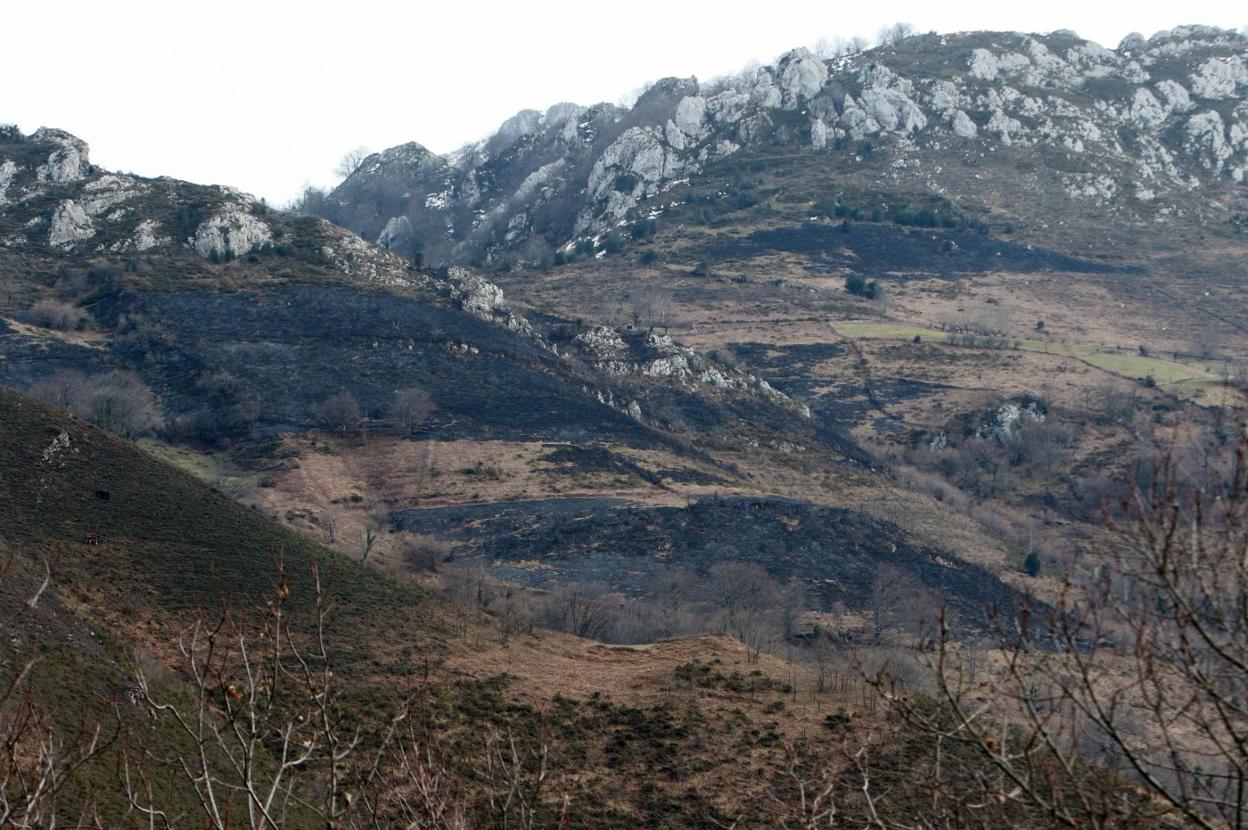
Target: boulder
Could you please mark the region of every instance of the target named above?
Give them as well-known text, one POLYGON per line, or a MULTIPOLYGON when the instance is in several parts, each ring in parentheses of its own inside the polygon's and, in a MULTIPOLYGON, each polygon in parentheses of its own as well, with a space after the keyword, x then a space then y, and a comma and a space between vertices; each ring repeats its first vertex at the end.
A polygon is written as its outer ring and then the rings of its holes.
POLYGON ((413 229, 409 219, 405 216, 397 216, 389 219, 375 243, 390 250, 405 250, 411 241, 413 233, 413 229))
POLYGON ((975 78, 987 81, 995 81, 1000 72, 996 56, 987 49, 977 48, 972 51, 968 64, 970 75, 975 78))
POLYGON ((963 110, 956 110, 952 118, 951 126, 955 134, 961 137, 969 139, 975 138, 978 132, 978 128, 972 119, 963 110))
POLYGON ((777 82, 780 89, 782 106, 791 108, 813 97, 821 91, 828 78, 827 66, 807 49, 798 47, 782 56, 778 64, 777 82))
POLYGON ((818 150, 825 149, 827 144, 828 129, 822 120, 815 119, 811 124, 811 145, 813 149, 818 150))
POLYGON ((915 132, 923 129, 927 123, 927 119, 920 107, 898 89, 887 89, 869 88, 862 91, 860 102, 863 107, 883 130, 890 131, 915 132))

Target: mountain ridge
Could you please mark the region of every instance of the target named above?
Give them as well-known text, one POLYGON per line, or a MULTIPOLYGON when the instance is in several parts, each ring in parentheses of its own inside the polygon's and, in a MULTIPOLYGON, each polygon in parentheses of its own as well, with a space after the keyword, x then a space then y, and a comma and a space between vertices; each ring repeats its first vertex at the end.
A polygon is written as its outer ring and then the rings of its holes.
MULTIPOLYGON (((949 165, 976 159, 988 179, 1003 175, 991 155, 1024 149, 1049 161, 1057 175, 1039 182, 1045 195, 1150 221, 1211 211, 1218 199, 1191 200, 1199 182, 1222 188, 1243 182, 1248 166, 1248 69, 1245 37, 1229 30, 1193 26, 1127 38, 1113 51, 1062 30, 1045 35, 981 32, 912 36, 886 46, 823 61, 804 48, 788 51, 775 64, 701 85, 695 78, 659 80, 632 107, 556 105, 545 111, 524 110, 506 121, 494 135, 439 157, 412 143, 371 155, 334 190, 304 206, 410 257, 419 251, 428 261, 500 261, 508 251, 530 262, 583 238, 663 215, 662 193, 679 197, 681 184, 728 160, 782 150, 806 155, 809 164, 832 164, 836 154, 866 157, 864 163, 909 191, 959 196, 949 165), (1132 190, 1117 185, 1127 177, 1138 181, 1132 190)), ((994 210, 984 200, 967 198, 969 208, 994 210)))

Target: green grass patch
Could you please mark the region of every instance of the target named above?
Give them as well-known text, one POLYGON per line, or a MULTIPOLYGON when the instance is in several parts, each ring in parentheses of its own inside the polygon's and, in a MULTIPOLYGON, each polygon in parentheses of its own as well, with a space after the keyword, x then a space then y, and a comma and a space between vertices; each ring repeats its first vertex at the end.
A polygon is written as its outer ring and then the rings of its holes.
MULTIPOLYGON (((1221 377, 1213 367, 1199 363, 1186 363, 1133 353, 1102 350, 1090 345, 1052 342, 1032 339, 1009 338, 1011 344, 1017 343, 1019 350, 1073 357, 1092 367, 1131 379, 1143 381, 1150 377, 1161 387, 1179 397, 1209 405, 1224 405, 1234 402, 1236 396, 1224 387, 1221 377)), ((846 337, 867 339, 912 340, 917 336, 924 342, 946 343, 949 337, 948 332, 900 323, 871 321, 840 321, 832 324, 835 331, 846 337)))

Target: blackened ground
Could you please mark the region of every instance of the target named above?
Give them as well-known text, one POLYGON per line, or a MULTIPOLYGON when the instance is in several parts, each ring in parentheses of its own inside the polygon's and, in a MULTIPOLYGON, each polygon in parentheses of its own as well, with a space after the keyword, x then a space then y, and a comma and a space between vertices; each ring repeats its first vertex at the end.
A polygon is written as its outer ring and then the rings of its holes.
POLYGON ((991 572, 948 553, 912 545, 896 525, 853 511, 775 497, 755 498, 734 497, 701 500, 686 507, 642 507, 605 499, 519 502, 479 507, 401 511, 393 517, 407 531, 436 534, 458 544, 457 558, 481 561, 503 577, 542 588, 568 581, 600 581, 630 595, 644 595, 652 573, 665 565, 703 574, 720 561, 756 562, 779 581, 802 580, 816 604, 827 611, 838 603, 852 609, 866 606, 881 566, 892 564, 909 574, 920 589, 938 598, 970 625, 983 622, 990 608, 1013 608, 1018 595, 991 572))
POLYGON ((831 271, 849 270, 874 275, 882 274, 954 276, 995 271, 1031 272, 1056 271, 1083 273, 1142 273, 1139 268, 1122 268, 1003 240, 990 235, 969 231, 908 229, 889 224, 869 223, 828 224, 824 223, 803 223, 799 225, 760 230, 741 238, 721 237, 701 248, 702 258, 717 260, 751 257, 784 252, 805 255, 816 269, 831 271))
POLYGON ((804 420, 796 410, 752 393, 721 393, 708 386, 691 386, 663 379, 609 377, 577 360, 551 354, 539 341, 473 317, 447 301, 334 285, 288 284, 273 289, 233 292, 130 292, 110 294, 88 308, 103 330, 116 332, 95 348, 78 347, 50 337, 36 340, 0 329, 0 383, 24 391, 59 368, 93 373, 118 368, 137 371, 156 394, 169 421, 205 413, 244 410, 255 413, 262 432, 299 431, 322 425, 318 410, 329 395, 349 390, 369 417, 381 417, 396 389, 415 386, 427 390, 436 401, 439 437, 617 443, 637 447, 667 446, 683 453, 693 451, 682 435, 740 434, 743 425, 801 444, 821 443, 852 459, 859 453, 845 437, 804 420), (620 410, 631 399, 640 402, 644 424, 620 410))
POLYGON ((576 374, 578 368, 541 349, 537 343, 453 308, 387 293, 340 286, 291 285, 264 292, 129 293, 111 296, 90 309, 102 326, 132 332, 112 338, 110 349, 80 349, 58 346, 35 353, 17 338, 1 336, 0 382, 22 389, 61 366, 91 372, 124 367, 139 372, 159 397, 168 414, 175 416, 200 411, 206 404, 205 382, 219 375, 233 376, 230 394, 259 413, 260 425, 274 429, 304 429, 318 424, 318 408, 328 396, 343 389, 352 392, 367 415, 381 416, 396 389, 413 386, 427 389, 435 399, 445 435, 564 440, 607 438, 643 446, 660 443, 654 432, 596 399, 593 379, 576 374))
POLYGON ((728 479, 709 474, 693 468, 668 468, 651 471, 625 456, 600 445, 582 446, 569 444, 549 445, 540 460, 560 467, 562 471, 573 473, 610 473, 625 477, 634 477, 651 484, 661 485, 665 479, 679 483, 700 484, 728 484, 728 479))
POLYGON ((848 367, 855 356, 840 343, 779 345, 751 342, 729 343, 732 356, 750 371, 766 378, 777 389, 808 404, 816 420, 830 429, 848 429, 859 424, 870 422, 887 431, 893 430, 885 422, 892 420, 889 405, 931 396, 948 388, 942 385, 900 378, 869 379, 860 378, 858 382, 840 382, 833 384, 819 370, 819 363, 829 360, 843 360, 848 367))

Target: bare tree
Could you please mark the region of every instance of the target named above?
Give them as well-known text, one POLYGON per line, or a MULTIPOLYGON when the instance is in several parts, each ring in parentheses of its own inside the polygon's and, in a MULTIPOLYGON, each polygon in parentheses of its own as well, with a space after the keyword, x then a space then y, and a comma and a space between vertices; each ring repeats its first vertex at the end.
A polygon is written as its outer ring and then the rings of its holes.
POLYGON ((434 410, 434 403, 432 397, 426 390, 415 387, 407 387, 396 391, 387 412, 404 435, 409 435, 425 423, 434 410))
POLYGON ((736 561, 718 562, 710 568, 707 589, 709 599, 723 611, 727 630, 749 647, 751 659, 756 659, 769 638, 777 628, 776 612, 779 605, 780 590, 774 579, 761 567, 752 563, 736 561))
POLYGON ((796 580, 792 580, 776 593, 778 600, 776 608, 782 630, 782 634, 785 639, 790 639, 798 633, 798 626, 803 612, 806 608, 807 602, 806 590, 802 583, 796 580))
POLYGON ((359 168, 362 163, 370 154, 369 148, 363 146, 358 146, 345 153, 336 167, 334 172, 339 178, 346 179, 359 168))
POLYGON ((1123 502, 1123 517, 1107 524, 1115 541, 1095 568, 1068 582, 1050 611, 1037 620, 1027 606, 997 625, 999 659, 975 667, 980 678, 976 683, 944 624, 931 668, 943 707, 928 710, 887 684, 880 686, 907 721, 952 745, 974 749, 998 771, 1010 796, 1049 816, 1054 824, 1074 827, 1141 826, 1140 813, 1180 818, 1184 824, 1204 828, 1244 827, 1248 819, 1248 639, 1248 445, 1240 441, 1227 474, 1219 481, 1184 482, 1169 455, 1158 462, 1152 485, 1123 502), (1095 762, 1124 774, 1141 788, 1139 797, 1107 800, 1104 775, 1089 774, 1095 762))
POLYGON ((892 46, 897 44, 914 34, 914 28, 911 24, 903 22, 897 22, 881 29, 877 37, 878 44, 882 46, 892 46))
POLYGON ((597 583, 570 583, 560 587, 555 593, 553 598, 562 629, 579 637, 594 639, 599 638, 612 620, 612 606, 609 599, 607 586, 597 583))
POLYGON ((917 586, 910 574, 897 566, 890 564, 884 564, 878 568, 873 578, 867 600, 866 608, 871 629, 872 641, 877 645, 883 642, 887 631, 901 623, 907 603, 913 601, 917 586))
POLYGON ((666 329, 671 323, 673 312, 673 303, 670 293, 658 288, 651 288, 640 292, 633 306, 633 319, 635 324, 651 329, 658 327, 666 329))
POLYGON ((868 47, 869 43, 865 38, 858 36, 847 38, 838 36, 830 39, 826 37, 819 38, 812 47, 812 52, 822 60, 829 60, 862 51, 868 47))
POLYGON ((846 54, 855 54, 866 50, 870 45, 868 39, 862 36, 853 36, 848 39, 847 44, 846 54))
POLYGON ((362 413, 359 405, 354 395, 347 391, 340 391, 329 396, 319 408, 319 417, 329 428, 341 432, 344 437, 349 430, 358 426, 362 418, 362 413))
POLYGON ((58 370, 52 374, 36 382, 30 391, 33 396, 53 405, 73 412, 88 382, 87 375, 75 370, 58 370))
POLYGON ((323 522, 328 535, 328 545, 333 546, 337 545, 342 522, 342 513, 340 508, 332 504, 323 515, 323 522))

